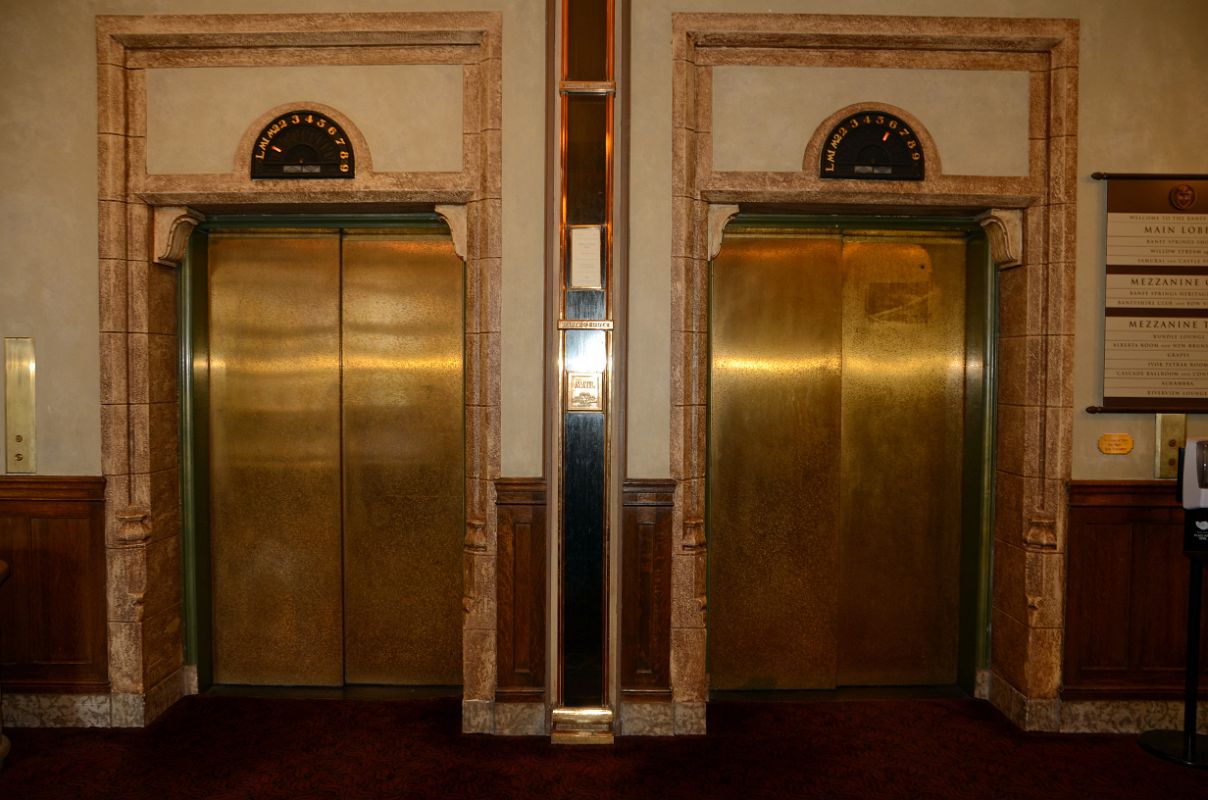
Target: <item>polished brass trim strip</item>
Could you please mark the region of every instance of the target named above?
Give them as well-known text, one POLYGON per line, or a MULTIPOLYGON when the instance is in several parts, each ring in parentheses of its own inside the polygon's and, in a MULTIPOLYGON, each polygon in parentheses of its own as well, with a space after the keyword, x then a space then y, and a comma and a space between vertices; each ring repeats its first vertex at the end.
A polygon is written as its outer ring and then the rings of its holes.
POLYGON ((552 727, 551 744, 577 744, 612 744, 614 740, 612 725, 615 718, 612 709, 605 707, 582 707, 576 708, 560 707, 552 710, 551 715, 552 727))
POLYGON ((559 85, 559 90, 561 94, 581 94, 616 95, 616 84, 612 81, 589 82, 585 81, 562 81, 559 85))
POLYGON ((551 744, 558 745, 613 745, 615 736, 610 732, 582 732, 578 731, 570 732, 555 731, 551 736, 551 744))
POLYGON ((610 320, 562 320, 558 322, 558 330, 613 330, 613 322, 610 320))
POLYGON ((579 725, 602 725, 611 724, 614 717, 613 711, 606 707, 560 707, 552 710, 552 721, 556 727, 562 724, 579 725))

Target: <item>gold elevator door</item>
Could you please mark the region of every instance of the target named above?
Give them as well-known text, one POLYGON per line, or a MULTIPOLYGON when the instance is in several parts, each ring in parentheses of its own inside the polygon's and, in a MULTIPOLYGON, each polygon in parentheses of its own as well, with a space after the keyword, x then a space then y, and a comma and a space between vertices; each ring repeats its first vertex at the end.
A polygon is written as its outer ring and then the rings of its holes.
POLYGON ((795 230, 741 232, 727 234, 711 276, 708 493, 709 555, 709 671, 713 689, 811 689, 850 685, 956 684, 957 670, 965 363, 965 239, 963 233, 795 230))
POLYGON ((218 230, 208 234, 210 523, 215 684, 335 686, 345 684, 450 685, 461 684, 462 539, 464 508, 463 338, 463 268, 448 235, 420 230, 218 230))

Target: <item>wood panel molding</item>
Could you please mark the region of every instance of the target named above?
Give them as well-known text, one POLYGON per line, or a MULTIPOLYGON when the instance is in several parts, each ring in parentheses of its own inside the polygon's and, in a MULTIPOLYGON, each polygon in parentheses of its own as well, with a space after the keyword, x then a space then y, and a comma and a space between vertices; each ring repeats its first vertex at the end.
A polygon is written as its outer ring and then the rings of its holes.
POLYGON ((496 495, 496 505, 525 505, 544 504, 546 496, 547 488, 544 478, 500 478, 495 481, 496 495))
POLYGON ((0 475, 0 501, 15 500, 40 501, 44 500, 65 501, 100 501, 104 499, 105 478, 101 476, 0 475))
POLYGON ((546 513, 547 487, 543 478, 502 478, 495 481, 497 525, 497 680, 495 695, 496 702, 543 702, 545 697, 546 631, 546 513))
POLYGON ((1170 481, 1154 480, 1131 480, 1109 481, 1074 480, 1069 482, 1069 506, 1074 507, 1126 507, 1145 506, 1178 508, 1179 504, 1174 483, 1170 481))
POLYGON ((628 701, 672 701, 670 680, 672 551, 672 521, 675 487, 675 480, 626 480, 622 488, 621 662, 620 680, 623 700, 628 701))
POLYGON ((67 476, 0 476, 0 559, 10 566, 10 578, 0 589, 0 676, 5 692, 102 693, 109 691, 106 601, 106 565, 104 531, 104 478, 67 476))
MULTIPOLYGON (((1173 699, 1182 696, 1184 684, 1189 563, 1182 551, 1183 515, 1172 481, 1071 481, 1069 488, 1066 627, 1062 700, 1113 699, 1173 699)), ((1200 656, 1206 674, 1201 679, 1201 697, 1208 697, 1208 640, 1200 656)))

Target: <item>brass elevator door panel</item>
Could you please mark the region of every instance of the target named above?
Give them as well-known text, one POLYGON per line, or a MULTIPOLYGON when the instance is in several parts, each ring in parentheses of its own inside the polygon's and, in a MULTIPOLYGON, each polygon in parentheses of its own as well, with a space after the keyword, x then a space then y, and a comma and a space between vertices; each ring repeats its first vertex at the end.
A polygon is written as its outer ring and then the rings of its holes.
POLYGON ((464 531, 463 266, 446 233, 420 225, 408 230, 220 230, 209 233, 210 506, 215 682, 221 684, 330 686, 348 684, 453 685, 461 683, 462 551, 464 531))
POLYGON ((373 684, 451 685, 461 683, 462 554, 464 458, 462 386, 463 269, 448 237, 369 233, 347 235, 344 250, 344 460, 346 681, 373 684))
POLYGON ((214 678, 217 683, 338 685, 343 682, 340 526, 340 238, 335 232, 318 236, 230 236, 212 233, 209 246, 211 531, 214 634, 214 678))
POLYGON ((728 238, 712 269, 709 481, 709 662, 711 686, 718 689, 832 686, 835 674, 838 543, 833 531, 838 527, 840 375, 840 242, 836 237, 728 238))
POLYGON ((885 233, 845 236, 843 252, 843 345, 841 439, 839 618, 841 629, 836 680, 839 685, 927 685, 956 683, 965 370, 965 243, 963 235, 885 233))
POLYGON ((714 689, 805 689, 852 685, 952 684, 956 682, 965 363, 965 240, 961 233, 849 232, 832 231, 729 232, 712 266, 708 490, 710 683, 714 689))

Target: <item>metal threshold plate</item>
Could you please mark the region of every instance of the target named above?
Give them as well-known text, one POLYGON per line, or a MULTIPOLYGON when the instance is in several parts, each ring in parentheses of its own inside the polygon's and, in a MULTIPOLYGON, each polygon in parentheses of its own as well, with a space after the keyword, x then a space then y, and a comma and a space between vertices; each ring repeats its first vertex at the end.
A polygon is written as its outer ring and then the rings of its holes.
POLYGON ((553 710, 552 715, 553 730, 551 737, 551 744, 584 745, 607 745, 615 742, 612 730, 613 713, 611 709, 591 707, 577 707, 575 708, 558 708, 553 710))

